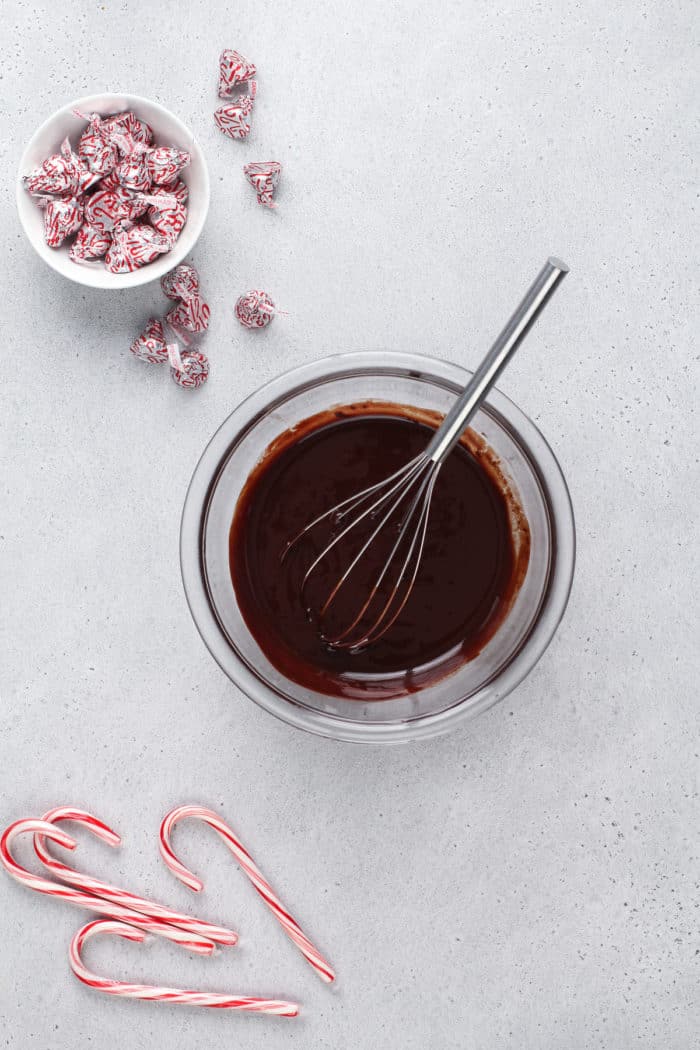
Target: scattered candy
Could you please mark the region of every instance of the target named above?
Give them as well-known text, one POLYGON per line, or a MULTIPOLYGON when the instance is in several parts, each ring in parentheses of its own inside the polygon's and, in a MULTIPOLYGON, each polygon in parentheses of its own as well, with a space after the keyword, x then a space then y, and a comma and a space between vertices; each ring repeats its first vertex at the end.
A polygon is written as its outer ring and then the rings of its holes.
POLYGON ((219 76, 218 93, 220 98, 228 98, 236 87, 255 77, 256 73, 256 67, 237 52, 230 49, 226 49, 221 52, 219 63, 219 76))
POLYGON ((77 234, 69 252, 70 261, 80 263, 104 256, 105 267, 114 273, 127 273, 145 265, 174 246, 187 221, 188 186, 178 177, 190 160, 189 152, 169 145, 153 145, 153 132, 150 126, 130 111, 107 117, 75 110, 73 114, 86 122, 75 153, 68 138, 61 143, 61 149, 24 177, 24 185, 45 211, 45 236, 48 245, 57 249, 70 235, 77 234))
POLYGON ((179 880, 195 892, 199 892, 203 888, 200 880, 175 855, 171 842, 173 828, 183 818, 195 818, 209 825, 221 838, 287 935, 324 982, 331 983, 335 980, 335 971, 311 941, 277 896, 249 853, 228 825, 213 811, 197 805, 184 805, 174 809, 164 817, 160 827, 160 853, 166 864, 179 880))
POLYGON ((235 305, 235 314, 240 323, 247 328, 261 328, 267 326, 275 315, 275 305, 267 293, 259 290, 252 290, 239 297, 235 305))
MULTIPOLYGON (((181 264, 160 279, 164 294, 177 303, 162 320, 151 318, 142 333, 135 339, 130 348, 132 354, 150 363, 159 364, 169 360, 171 377, 179 385, 185 388, 196 388, 206 382, 209 372, 208 358, 195 347, 191 347, 189 333, 203 333, 208 328, 210 312, 208 304, 201 298, 199 277, 195 268, 187 264, 181 264), (187 348, 181 350, 177 340, 187 348)), ((115 238, 119 239, 121 226, 128 227, 125 237, 135 228, 128 223, 121 223, 115 229, 115 238)), ((164 194, 151 198, 157 201, 164 194)))
MULTIPOLYGON (((73 868, 52 854, 44 835, 37 833, 34 837, 34 849, 38 858, 51 875, 84 892, 91 893, 107 901, 126 906, 158 920, 220 945, 233 947, 238 941, 238 935, 228 928, 206 922, 170 908, 93 877, 73 868)), ((67 806, 50 809, 41 819, 54 826, 66 822, 76 823, 90 831, 92 835, 114 848, 121 844, 121 838, 112 828, 87 811, 67 806)))
POLYGON ((274 161, 251 163, 244 166, 244 173, 249 183, 256 191, 258 204, 276 209, 277 205, 273 199, 274 192, 278 184, 281 171, 281 163, 274 161))
POLYGON ((144 225, 134 225, 131 221, 122 219, 115 224, 113 232, 113 241, 105 256, 106 268, 113 273, 121 273, 132 272, 153 261, 158 255, 168 251, 171 246, 170 242, 150 226, 144 225))
POLYGON ((15 859, 10 848, 15 839, 25 833, 40 834, 69 850, 75 849, 75 840, 49 822, 29 818, 16 821, 7 828, 0 839, 0 861, 11 876, 26 887, 116 920, 123 920, 148 932, 156 933, 197 953, 207 955, 212 953, 213 945, 210 939, 188 932, 154 917, 118 903, 110 902, 91 893, 81 891, 73 887, 46 879, 22 867, 15 859))
POLYGON ((170 311, 164 320, 177 330, 200 334, 208 328, 210 309, 199 293, 199 276, 194 268, 186 264, 181 264, 161 279, 161 287, 167 297, 178 302, 170 311))
POLYGON ((186 300, 182 301, 167 314, 165 320, 176 329, 182 329, 194 333, 200 333, 206 330, 209 324, 210 308, 198 295, 186 300))
POLYGON ((180 351, 178 345, 174 343, 167 346, 172 378, 176 384, 184 388, 193 389, 202 385, 207 381, 209 373, 209 363, 207 357, 195 349, 180 351))
POLYGON ((182 299, 187 300, 199 294, 199 277, 195 268, 187 264, 180 264, 161 278, 161 287, 163 292, 169 299, 176 300, 182 299))
POLYGON ((75 934, 70 944, 69 959, 72 971, 79 980, 89 987, 109 995, 134 999, 238 1011, 246 1011, 273 1016, 296 1017, 299 1011, 298 1004, 284 1000, 276 1000, 222 993, 202 992, 166 987, 123 982, 98 976, 84 964, 81 953, 85 941, 98 934, 113 934, 131 941, 143 942, 145 938, 143 931, 125 923, 101 919, 88 922, 75 934))
MULTIPOLYGON (((279 1016, 297 1016, 298 1004, 284 1000, 221 993, 201 992, 118 981, 98 976, 86 967, 81 955, 85 942, 98 934, 114 934, 137 942, 154 933, 201 955, 211 955, 216 944, 226 947, 237 943, 237 934, 232 930, 180 912, 83 873, 54 856, 48 847, 51 842, 67 850, 74 850, 77 842, 57 825, 64 821, 76 822, 113 848, 120 845, 120 836, 106 824, 86 811, 70 807, 59 807, 49 811, 43 820, 29 818, 16 821, 7 827, 0 837, 0 862, 11 877, 29 889, 91 911, 101 917, 92 920, 74 935, 70 948, 70 965, 77 978, 90 987, 114 996, 222 1009, 242 1010, 279 1016), (12 847, 18 837, 33 834, 35 852, 52 879, 40 876, 22 866, 13 855, 12 847)), ((160 826, 160 852, 167 866, 179 879, 196 892, 202 889, 202 883, 175 855, 171 842, 173 829, 183 818, 205 821, 220 836, 287 935, 324 982, 331 983, 335 978, 334 971, 276 895, 248 852, 227 824, 214 812, 195 805, 183 805, 166 814, 160 826)), ((204 355, 191 353, 182 355, 178 362, 192 378, 194 369, 184 362, 204 355)), ((199 385, 203 378, 184 385, 199 385)))
POLYGON ((130 348, 131 353, 140 359, 152 364, 160 364, 168 361, 168 353, 163 326, 160 320, 151 318, 147 324, 143 332, 135 339, 130 348))
POLYGON ((252 81, 249 94, 237 98, 220 107, 214 114, 214 119, 217 126, 224 134, 233 139, 243 139, 250 133, 251 126, 248 120, 252 111, 257 89, 256 81, 252 81))
POLYGON ((69 255, 72 261, 77 262, 99 258, 107 252, 112 240, 111 233, 103 231, 84 223, 79 230, 71 248, 69 255))

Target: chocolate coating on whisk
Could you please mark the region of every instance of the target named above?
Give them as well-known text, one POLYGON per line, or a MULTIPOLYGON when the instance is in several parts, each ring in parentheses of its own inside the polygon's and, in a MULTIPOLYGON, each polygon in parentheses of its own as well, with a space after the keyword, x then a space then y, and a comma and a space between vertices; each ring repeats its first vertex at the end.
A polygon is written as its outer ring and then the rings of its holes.
MULTIPOLYGON (((276 440, 246 482, 236 507, 230 534, 231 578, 245 623, 273 666, 306 689, 363 700, 402 696, 437 681, 479 653, 506 617, 527 569, 530 540, 526 519, 491 450, 471 431, 448 457, 437 478, 430 508, 430 523, 419 571, 411 594, 395 623, 375 644, 355 652, 325 645, 312 611, 338 575, 338 563, 331 559, 313 579, 316 594, 303 593, 300 582, 327 537, 314 534, 283 557, 290 541, 313 518, 351 493, 388 475, 424 449, 438 420, 427 412, 376 402, 343 407, 319 414, 276 440)), ((336 615, 343 624, 367 594, 367 580, 387 556, 381 546, 362 562, 367 575, 357 574, 344 589, 336 615)), ((338 558, 347 563, 348 549, 338 551, 338 558)))

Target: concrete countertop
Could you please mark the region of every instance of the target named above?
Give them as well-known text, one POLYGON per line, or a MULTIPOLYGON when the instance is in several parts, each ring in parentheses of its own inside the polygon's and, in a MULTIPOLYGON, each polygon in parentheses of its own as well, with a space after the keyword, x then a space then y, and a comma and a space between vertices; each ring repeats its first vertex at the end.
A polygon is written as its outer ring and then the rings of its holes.
POLYGON ((86 869, 236 927, 242 945, 206 963, 168 945, 95 944, 85 955, 98 973, 132 980, 299 998, 303 1016, 287 1021, 112 1000, 80 985, 68 970, 67 946, 82 914, 0 880, 0 1043, 12 1050, 218 1046, 368 1050, 637 1047, 690 1050, 700 1027, 698 955, 698 376, 694 326, 692 6, 690 2, 529 4, 323 3, 33 3, 9 0, 4 4, 3 99, 0 105, 3 369, 1 551, 2 824, 64 802, 88 807, 124 834, 119 855, 81 836, 79 863, 86 869), (209 657, 187 613, 178 566, 179 515, 189 477, 208 436, 243 397, 282 370, 340 349, 390 347, 433 353, 472 367, 547 254, 560 254, 573 269, 550 313, 499 384, 538 424, 561 460, 577 516, 579 559, 570 607, 553 644, 529 678, 506 701, 447 738, 408 747, 369 749, 312 738, 275 721, 238 693, 209 657), (163 102, 193 128, 205 151, 212 180, 212 212, 193 256, 212 307, 210 383, 192 395, 130 358, 127 347, 146 319, 164 305, 157 285, 112 295, 74 286, 41 264, 21 233, 13 200, 17 160, 31 131, 62 103, 104 89, 125 90, 163 102), (170 806, 191 799, 211 806, 229 819, 282 896, 338 968, 338 989, 329 992, 303 963, 211 832, 195 826, 179 831, 178 848, 207 884, 198 903, 162 866, 155 843, 159 820, 170 806), (259 65, 259 93, 249 140, 232 144, 214 128, 217 57, 222 46, 236 47, 259 65), (247 333, 232 318, 237 295, 262 287, 288 312, 262 333, 247 333), (259 209, 241 171, 244 162, 271 158, 283 162, 278 214, 259 209))

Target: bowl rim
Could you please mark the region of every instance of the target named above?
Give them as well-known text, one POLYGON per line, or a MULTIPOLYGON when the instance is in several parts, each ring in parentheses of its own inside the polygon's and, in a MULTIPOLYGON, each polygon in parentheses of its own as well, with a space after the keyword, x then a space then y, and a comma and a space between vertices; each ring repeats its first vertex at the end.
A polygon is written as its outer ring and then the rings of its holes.
POLYGON ((173 112, 154 100, 126 92, 102 92, 79 98, 57 109, 35 130, 26 144, 19 161, 16 184, 16 204, 20 223, 27 240, 40 258, 57 273, 74 283, 104 291, 116 291, 141 286, 156 280, 180 263, 196 244, 207 218, 210 204, 210 182, 208 168, 203 150, 190 128, 173 112), (90 268, 74 264, 75 274, 66 271, 58 265, 59 255, 35 237, 26 220, 29 213, 25 206, 30 199, 24 186, 23 177, 30 163, 27 158, 39 136, 50 128, 59 117, 69 114, 75 109, 89 110, 109 105, 111 99, 135 110, 144 104, 165 114, 181 131, 190 144, 190 151, 196 154, 201 166, 203 181, 197 196, 201 203, 201 215, 190 226, 189 217, 183 232, 173 249, 145 266, 131 273, 110 275, 115 283, 103 284, 96 283, 90 278, 93 272, 90 268))
POLYGON ((557 458, 537 426, 504 394, 494 387, 483 407, 512 425, 518 438, 523 436, 550 518, 555 504, 559 512, 552 534, 551 574, 536 620, 526 638, 506 666, 475 693, 448 708, 416 719, 386 723, 354 721, 300 706, 278 694, 252 670, 229 643, 212 608, 207 591, 202 556, 202 540, 209 501, 229 453, 279 397, 288 397, 307 384, 358 372, 431 375, 461 387, 472 374, 466 368, 437 357, 401 351, 363 350, 330 355, 287 370, 251 393, 224 420, 204 448, 189 483, 182 512, 180 534, 180 562, 183 585, 190 613, 202 640, 221 670, 247 697, 280 720, 311 733, 341 741, 372 743, 394 743, 437 736, 496 704, 520 684, 546 651, 563 617, 570 595, 575 568, 576 542, 574 514, 569 490, 557 458))

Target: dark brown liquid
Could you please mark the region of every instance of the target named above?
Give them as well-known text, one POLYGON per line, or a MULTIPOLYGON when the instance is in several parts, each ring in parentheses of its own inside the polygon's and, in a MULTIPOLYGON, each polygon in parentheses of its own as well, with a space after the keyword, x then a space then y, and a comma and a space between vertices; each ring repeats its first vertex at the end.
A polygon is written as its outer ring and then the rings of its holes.
MULTIPOLYGON (((437 419, 397 405, 366 404, 346 407, 316 416, 277 440, 247 480, 236 507, 230 534, 230 568, 237 599, 247 626, 270 662, 282 673, 307 689, 363 700, 396 697, 433 683, 476 655, 496 631, 511 606, 526 570, 529 553, 529 532, 525 518, 491 451, 470 431, 441 467, 433 493, 426 541, 413 591, 397 620, 376 643, 353 653, 326 644, 307 606, 318 607, 356 548, 342 547, 311 578, 315 596, 301 595, 303 574, 331 536, 329 529, 313 532, 284 556, 289 541, 317 516, 351 494, 391 474, 426 447, 437 419)), ((333 611, 339 625, 349 621, 367 596, 368 581, 383 563, 389 550, 379 543, 364 557, 361 572, 351 574, 333 611)))

